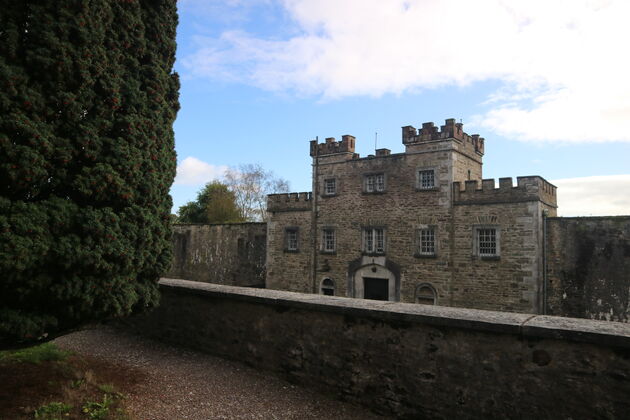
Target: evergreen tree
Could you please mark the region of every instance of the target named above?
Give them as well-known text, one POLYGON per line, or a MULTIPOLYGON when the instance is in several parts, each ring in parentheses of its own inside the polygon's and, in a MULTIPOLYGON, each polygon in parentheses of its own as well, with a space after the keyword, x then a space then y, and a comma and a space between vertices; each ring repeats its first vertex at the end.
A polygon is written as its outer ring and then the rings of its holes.
POLYGON ((127 315, 135 308, 151 306, 158 302, 157 279, 170 265, 170 188, 176 171, 172 125, 178 109, 178 77, 172 71, 175 56, 176 0, 0 0, 0 348, 58 335, 87 321, 127 315))
POLYGON ((216 181, 207 184, 198 194, 196 200, 188 203, 180 207, 178 221, 180 223, 221 223, 240 222, 244 221, 236 204, 235 194, 228 189, 227 185, 216 181))

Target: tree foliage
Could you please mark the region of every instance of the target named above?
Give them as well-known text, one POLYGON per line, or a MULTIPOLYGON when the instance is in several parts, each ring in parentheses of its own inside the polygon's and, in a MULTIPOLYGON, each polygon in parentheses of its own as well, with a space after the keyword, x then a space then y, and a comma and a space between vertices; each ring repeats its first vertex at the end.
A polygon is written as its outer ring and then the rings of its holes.
POLYGON ((178 223, 208 223, 212 224, 238 222, 244 221, 238 208, 235 202, 235 196, 233 192, 228 189, 227 185, 214 180, 214 182, 208 184, 199 192, 195 201, 189 202, 180 208, 178 212, 178 223))
POLYGON ((230 169, 226 172, 225 179, 227 184, 234 193, 236 198, 236 203, 241 212, 243 219, 250 221, 261 221, 266 220, 266 203, 268 194, 289 192, 289 184, 287 180, 275 176, 272 171, 267 171, 259 164, 244 164, 235 169, 230 169))
POLYGON ((135 308, 154 305, 158 301, 157 280, 170 264, 170 189, 175 173, 175 158, 172 125, 178 109, 178 77, 172 71, 175 56, 176 0, 70 0, 59 2, 43 0, 0 0, 0 274, 0 347, 60 333, 87 321, 126 315, 135 308))

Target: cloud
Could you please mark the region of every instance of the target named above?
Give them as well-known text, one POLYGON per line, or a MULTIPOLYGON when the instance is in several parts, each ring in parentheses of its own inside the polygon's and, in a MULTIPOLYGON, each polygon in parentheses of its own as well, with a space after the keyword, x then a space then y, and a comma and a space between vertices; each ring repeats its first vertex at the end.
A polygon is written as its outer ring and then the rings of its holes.
POLYGON ((209 164, 194 157, 187 157, 180 162, 177 167, 177 173, 174 184, 177 185, 200 185, 222 177, 225 173, 228 167, 223 165, 219 166, 209 164))
POLYGON ((279 0, 296 29, 292 36, 260 38, 243 31, 226 31, 218 38, 197 38, 199 48, 192 54, 183 58, 184 66, 194 75, 248 83, 264 89, 334 99, 357 95, 378 96, 452 85, 461 86, 484 80, 500 80, 503 86, 488 98, 479 98, 491 109, 476 116, 478 123, 497 132, 524 140, 580 142, 589 141, 630 141, 630 130, 626 129, 630 116, 630 56, 624 49, 630 33, 626 20, 630 13, 630 2, 626 0, 532 0, 517 2, 502 0, 463 1, 459 0, 279 0))
POLYGON ((613 176, 598 176, 555 180, 551 182, 558 187, 558 213, 562 216, 593 216, 616 215, 630 215, 630 175, 615 175, 613 176))

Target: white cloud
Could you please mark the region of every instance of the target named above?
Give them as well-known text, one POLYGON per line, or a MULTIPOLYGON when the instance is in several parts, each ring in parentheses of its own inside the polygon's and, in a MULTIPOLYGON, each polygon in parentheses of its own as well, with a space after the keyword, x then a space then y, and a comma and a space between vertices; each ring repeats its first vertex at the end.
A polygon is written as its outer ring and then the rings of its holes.
POLYGON ((194 157, 187 157, 180 162, 177 167, 177 173, 174 184, 177 185, 200 185, 222 177, 225 173, 228 167, 222 165, 218 166, 209 164, 194 157))
POLYGON ((558 187, 558 212, 560 216, 592 216, 615 215, 630 215, 630 175, 616 175, 614 176, 598 176, 555 180, 550 182, 558 187))
POLYGON ((597 141, 630 141, 630 77, 630 55, 625 51, 630 29, 626 21, 630 13, 630 0, 531 0, 518 2, 503 0, 388 0, 279 0, 298 30, 297 35, 283 39, 261 39, 240 31, 226 31, 219 39, 199 38, 200 49, 182 60, 192 74, 245 82, 272 91, 287 91, 333 99, 353 95, 379 96, 385 94, 450 85, 464 85, 483 80, 501 80, 504 86, 487 100, 492 109, 476 118, 480 124, 497 132, 524 140, 597 141))

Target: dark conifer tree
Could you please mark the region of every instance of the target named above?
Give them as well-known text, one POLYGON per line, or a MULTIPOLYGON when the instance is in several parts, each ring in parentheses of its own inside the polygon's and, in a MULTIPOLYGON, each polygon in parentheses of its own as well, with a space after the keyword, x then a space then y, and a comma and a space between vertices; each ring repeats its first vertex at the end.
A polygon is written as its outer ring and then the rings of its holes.
POLYGON ((178 108, 178 77, 172 72, 175 56, 176 0, 0 0, 0 347, 56 335, 89 321, 127 315, 135 308, 155 305, 158 300, 157 279, 170 265, 170 187, 174 178, 176 162, 172 127, 178 108))

